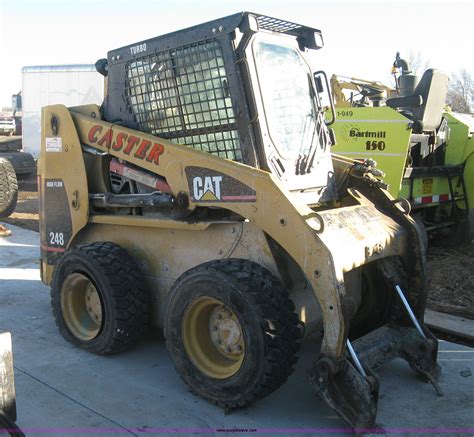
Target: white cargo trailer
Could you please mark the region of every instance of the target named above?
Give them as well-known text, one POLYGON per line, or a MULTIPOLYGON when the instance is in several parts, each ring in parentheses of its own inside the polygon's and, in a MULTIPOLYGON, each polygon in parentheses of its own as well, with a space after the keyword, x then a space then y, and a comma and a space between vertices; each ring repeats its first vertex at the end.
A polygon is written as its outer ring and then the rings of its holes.
POLYGON ((23 126, 23 149, 38 158, 41 140, 41 108, 48 105, 61 104, 68 106, 75 106, 87 104, 101 104, 104 96, 104 77, 97 72, 94 64, 81 64, 76 65, 29 66, 22 68, 22 104, 23 126))

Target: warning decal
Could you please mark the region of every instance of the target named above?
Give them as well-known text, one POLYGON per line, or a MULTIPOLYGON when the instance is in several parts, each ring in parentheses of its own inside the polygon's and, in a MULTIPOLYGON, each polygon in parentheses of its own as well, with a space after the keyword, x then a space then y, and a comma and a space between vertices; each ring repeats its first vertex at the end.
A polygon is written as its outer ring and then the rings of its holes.
POLYGON ((62 142, 62 138, 58 137, 54 137, 52 138, 45 138, 45 148, 46 152, 61 152, 63 151, 62 142))

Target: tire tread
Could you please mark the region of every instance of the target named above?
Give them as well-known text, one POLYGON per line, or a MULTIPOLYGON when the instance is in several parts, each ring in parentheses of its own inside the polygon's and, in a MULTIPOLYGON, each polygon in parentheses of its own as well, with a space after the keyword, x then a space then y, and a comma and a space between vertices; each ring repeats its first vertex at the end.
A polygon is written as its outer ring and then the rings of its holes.
MULTIPOLYGON (((292 373, 297 360, 297 355, 300 345, 300 333, 298 327, 299 322, 293 303, 290 299, 287 290, 281 285, 280 281, 266 269, 256 263, 242 259, 224 259, 205 263, 183 274, 178 282, 199 271, 211 274, 223 273, 232 277, 237 281, 251 304, 259 314, 264 326, 263 326, 266 350, 263 375, 255 386, 237 401, 224 402, 198 393, 212 403, 229 410, 244 407, 256 400, 265 397, 280 387, 292 373)), ((191 392, 196 393, 186 379, 182 378, 189 388, 191 392)))
POLYGON ((16 207, 18 196, 18 184, 15 171, 10 161, 4 158, 0 157, 0 217, 8 217, 13 213, 16 207))
MULTIPOLYGON (((101 355, 115 354, 132 348, 142 336, 149 322, 150 312, 150 298, 145 288, 142 277, 137 265, 125 249, 112 242, 79 243, 68 252, 73 256, 84 256, 90 260, 93 260, 102 271, 108 282, 113 295, 113 305, 116 313, 115 326, 112 337, 102 346, 90 351, 101 355)), ((55 321, 60 331, 66 329, 54 302, 54 295, 61 287, 54 275, 51 291, 51 299, 55 321)))

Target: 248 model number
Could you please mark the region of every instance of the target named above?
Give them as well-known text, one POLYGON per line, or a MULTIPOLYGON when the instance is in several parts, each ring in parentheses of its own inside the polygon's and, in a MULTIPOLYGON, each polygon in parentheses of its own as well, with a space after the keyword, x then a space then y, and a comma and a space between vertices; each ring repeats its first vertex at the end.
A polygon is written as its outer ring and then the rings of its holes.
POLYGON ((49 233, 50 241, 50 245, 53 246, 63 246, 64 244, 64 234, 61 232, 51 232, 49 233))

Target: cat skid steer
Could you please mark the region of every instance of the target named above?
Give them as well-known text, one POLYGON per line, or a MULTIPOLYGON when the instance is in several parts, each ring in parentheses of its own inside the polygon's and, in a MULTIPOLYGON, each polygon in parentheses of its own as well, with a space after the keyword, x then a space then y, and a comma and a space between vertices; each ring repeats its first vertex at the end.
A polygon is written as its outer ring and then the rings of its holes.
POLYGON ((319 93, 329 88, 323 71, 313 72, 306 60, 306 52, 323 47, 321 31, 261 15, 245 12, 114 50, 96 66, 107 78, 107 95, 101 108, 92 105, 70 108, 58 105, 42 109, 42 150, 39 162, 41 226, 41 280, 51 286, 53 312, 61 334, 69 341, 96 354, 112 354, 135 345, 149 322, 164 329, 168 351, 182 379, 196 394, 228 410, 243 407, 279 388, 292 372, 302 335, 322 332, 319 357, 307 374, 316 391, 355 429, 375 427, 379 387, 374 370, 394 357, 403 357, 421 378, 437 387, 437 341, 423 323, 427 292, 427 283, 418 230, 404 204, 395 202, 375 175, 380 174, 370 161, 360 163, 330 154, 334 138, 326 120, 319 93))

